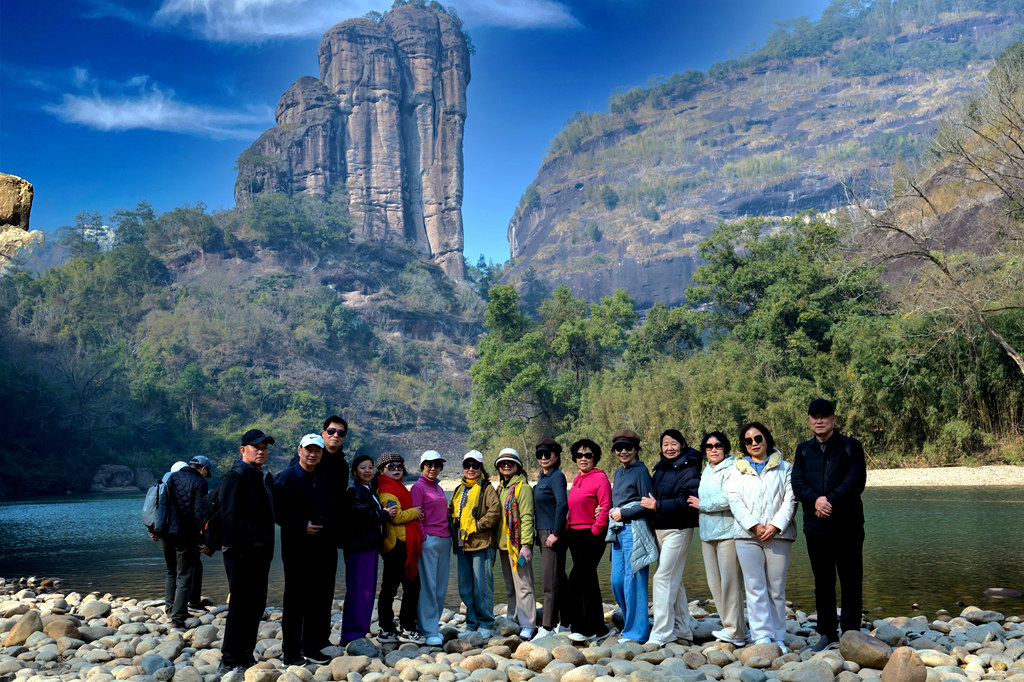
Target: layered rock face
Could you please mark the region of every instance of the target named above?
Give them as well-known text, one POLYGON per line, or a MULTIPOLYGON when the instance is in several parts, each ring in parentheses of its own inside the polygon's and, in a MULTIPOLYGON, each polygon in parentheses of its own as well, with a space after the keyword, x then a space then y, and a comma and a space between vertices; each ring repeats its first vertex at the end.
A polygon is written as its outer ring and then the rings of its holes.
POLYGON ((43 233, 29 230, 29 222, 34 193, 32 184, 20 177, 0 172, 0 275, 5 271, 11 260, 18 251, 31 245, 43 241, 43 233))
POLYGON ((466 111, 466 88, 470 79, 469 52, 460 28, 446 15, 429 9, 406 6, 389 11, 381 23, 356 18, 336 25, 325 34, 318 48, 320 78, 301 77, 284 93, 275 111, 276 126, 263 134, 242 156, 234 199, 242 206, 263 192, 308 193, 326 200, 339 191, 345 193, 355 224, 355 235, 374 240, 407 242, 419 246, 452 277, 463 278, 463 229, 461 211, 463 195, 463 134, 466 111))

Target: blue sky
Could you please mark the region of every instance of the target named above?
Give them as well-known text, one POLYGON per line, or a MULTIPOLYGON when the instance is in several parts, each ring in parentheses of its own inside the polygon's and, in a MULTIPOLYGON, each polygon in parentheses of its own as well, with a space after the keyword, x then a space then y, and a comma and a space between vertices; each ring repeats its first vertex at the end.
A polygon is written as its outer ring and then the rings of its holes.
MULTIPOLYGON (((148 198, 159 212, 201 201, 212 210, 233 207, 234 160, 264 130, 273 125, 273 110, 281 94, 298 76, 317 75, 316 48, 324 31, 344 19, 390 8, 391 0, 63 0, 5 0, 0 6, 0 170, 24 177, 35 185, 32 228, 50 231, 71 222, 81 209, 108 214, 148 198)), ((533 180, 552 138, 576 111, 604 111, 611 91, 645 84, 651 76, 708 67, 760 44, 781 20, 802 16, 818 19, 828 0, 573 0, 450 0, 463 18, 478 51, 472 59, 465 138, 465 253, 472 263, 482 254, 499 263, 507 258, 506 226, 525 187, 533 180)))

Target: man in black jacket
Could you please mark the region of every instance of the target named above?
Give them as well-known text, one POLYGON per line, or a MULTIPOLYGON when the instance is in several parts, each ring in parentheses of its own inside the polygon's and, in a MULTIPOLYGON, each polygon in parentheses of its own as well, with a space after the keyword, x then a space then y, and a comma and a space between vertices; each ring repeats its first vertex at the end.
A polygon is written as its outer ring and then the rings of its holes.
POLYGON ((244 670, 255 663, 253 655, 260 621, 265 610, 269 570, 274 551, 273 477, 262 469, 268 454, 268 446, 276 441, 257 429, 251 429, 242 436, 240 451, 241 456, 223 478, 219 494, 223 535, 222 549, 230 594, 222 651, 221 674, 231 670, 244 670))
POLYGON ((331 610, 334 593, 338 554, 335 522, 331 517, 333 499, 344 497, 345 489, 335 489, 324 470, 322 461, 324 441, 320 435, 314 433, 303 436, 297 449, 298 462, 284 470, 275 478, 275 502, 277 523, 281 526, 282 557, 284 568, 283 661, 288 665, 305 665, 308 659, 316 663, 326 663, 329 659, 321 650, 330 646, 331 610))
POLYGON ((861 621, 863 564, 864 518, 861 496, 866 480, 866 469, 863 448, 858 440, 841 435, 835 428, 836 420, 834 405, 831 401, 819 398, 810 403, 808 411, 810 427, 815 437, 797 446, 792 473, 792 488, 797 499, 802 502, 804 511, 804 529, 815 585, 818 640, 812 648, 816 653, 838 642, 837 626, 843 631, 859 630, 861 621), (837 619, 835 585, 837 572, 841 589, 841 619, 837 619))
POLYGON ((171 626, 182 629, 188 614, 188 605, 192 594, 199 592, 193 588, 197 577, 201 584, 200 529, 203 523, 205 500, 208 488, 206 480, 210 475, 211 462, 208 458, 200 455, 192 458, 187 466, 172 474, 167 481, 168 501, 168 526, 165 540, 170 551, 174 551, 176 576, 173 598, 166 607, 170 609, 171 626))

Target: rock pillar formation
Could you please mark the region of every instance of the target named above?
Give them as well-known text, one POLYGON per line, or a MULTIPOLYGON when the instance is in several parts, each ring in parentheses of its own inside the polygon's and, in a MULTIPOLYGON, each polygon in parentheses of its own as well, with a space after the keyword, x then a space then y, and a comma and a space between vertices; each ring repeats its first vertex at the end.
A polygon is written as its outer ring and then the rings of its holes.
POLYGON ((33 244, 43 241, 43 234, 38 231, 29 231, 30 213, 34 195, 32 184, 20 177, 0 172, 0 275, 5 271, 14 255, 20 250, 33 244))
POLYGON ((426 8, 404 6, 388 12, 380 23, 367 19, 352 19, 336 25, 325 34, 318 48, 320 78, 301 77, 284 93, 275 111, 276 126, 263 134, 239 159, 239 175, 235 190, 236 203, 242 207, 261 193, 282 192, 292 195, 301 191, 326 200, 339 191, 347 198, 356 236, 379 241, 400 241, 416 245, 441 266, 450 277, 463 279, 463 164, 462 145, 466 108, 466 88, 470 79, 468 45, 458 25, 449 15, 426 8))

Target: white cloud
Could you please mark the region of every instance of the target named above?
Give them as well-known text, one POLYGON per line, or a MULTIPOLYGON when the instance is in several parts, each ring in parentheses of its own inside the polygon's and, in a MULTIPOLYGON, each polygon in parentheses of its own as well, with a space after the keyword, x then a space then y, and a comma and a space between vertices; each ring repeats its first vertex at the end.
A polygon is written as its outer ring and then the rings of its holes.
POLYGON ((138 129, 165 131, 210 138, 251 140, 273 124, 273 111, 268 107, 250 107, 242 111, 234 111, 182 102, 176 99, 173 90, 163 90, 149 82, 148 76, 135 76, 122 83, 102 83, 91 77, 85 69, 75 68, 71 81, 81 89, 91 87, 92 92, 64 93, 59 104, 46 105, 45 109, 64 121, 106 131, 120 131, 138 129))
MULTIPOLYGON (((370 11, 387 11, 392 2, 376 0, 165 0, 153 19, 155 25, 183 27, 208 40, 219 42, 257 42, 264 39, 319 36, 336 23, 348 18, 361 16, 370 11)), ((468 0, 455 6, 468 26, 495 26, 513 28, 553 28, 576 27, 579 23, 564 4, 555 0, 468 0)))

